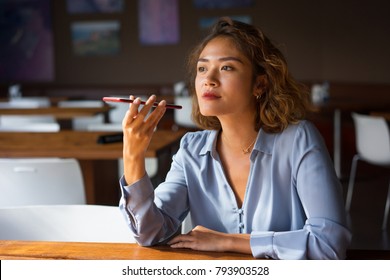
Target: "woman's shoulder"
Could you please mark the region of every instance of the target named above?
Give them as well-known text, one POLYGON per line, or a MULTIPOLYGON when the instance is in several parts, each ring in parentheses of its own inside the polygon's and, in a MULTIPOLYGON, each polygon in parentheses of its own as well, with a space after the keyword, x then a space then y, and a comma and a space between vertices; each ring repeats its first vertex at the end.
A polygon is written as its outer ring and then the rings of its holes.
POLYGON ((294 133, 292 134, 300 133, 309 134, 318 132, 316 127, 311 121, 307 120, 302 120, 295 124, 291 124, 282 132, 287 133, 294 133))
POLYGON ((212 131, 210 130, 198 130, 200 131, 189 132, 185 133, 185 134, 182 138, 182 144, 187 144, 193 142, 199 142, 207 141, 207 140, 212 133, 212 131))
POLYGON ((323 138, 321 134, 317 128, 311 121, 307 120, 302 120, 295 124, 291 124, 285 129, 281 135, 282 138, 290 138, 292 141, 300 143, 315 143, 322 142, 323 138))
POLYGON ((181 147, 184 148, 193 150, 193 151, 205 148, 205 147, 209 147, 213 142, 217 133, 217 131, 209 130, 200 130, 202 131, 188 132, 182 137, 181 143, 181 147))
POLYGON ((311 142, 321 141, 322 136, 321 135, 315 126, 311 121, 306 120, 302 120, 294 124, 290 124, 281 132, 273 134, 267 134, 263 135, 263 142, 273 142, 289 146, 291 145, 300 144, 311 142))

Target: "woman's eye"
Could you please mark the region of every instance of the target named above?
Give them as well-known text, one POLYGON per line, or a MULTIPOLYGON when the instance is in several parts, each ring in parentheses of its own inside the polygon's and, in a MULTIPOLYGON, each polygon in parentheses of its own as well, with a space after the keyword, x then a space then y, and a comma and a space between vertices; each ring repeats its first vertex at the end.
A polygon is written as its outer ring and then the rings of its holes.
POLYGON ((224 66, 220 69, 223 70, 229 71, 232 70, 232 67, 228 66, 224 66))
POLYGON ((204 72, 205 71, 205 67, 200 66, 199 68, 198 66, 198 72, 204 72))

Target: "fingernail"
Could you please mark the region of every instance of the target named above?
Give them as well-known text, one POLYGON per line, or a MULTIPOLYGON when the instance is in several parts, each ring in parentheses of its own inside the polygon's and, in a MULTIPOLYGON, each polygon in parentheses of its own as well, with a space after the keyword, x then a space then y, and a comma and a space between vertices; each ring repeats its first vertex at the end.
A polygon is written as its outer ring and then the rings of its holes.
POLYGON ((152 95, 147 99, 146 104, 150 104, 152 102, 154 95, 152 95))

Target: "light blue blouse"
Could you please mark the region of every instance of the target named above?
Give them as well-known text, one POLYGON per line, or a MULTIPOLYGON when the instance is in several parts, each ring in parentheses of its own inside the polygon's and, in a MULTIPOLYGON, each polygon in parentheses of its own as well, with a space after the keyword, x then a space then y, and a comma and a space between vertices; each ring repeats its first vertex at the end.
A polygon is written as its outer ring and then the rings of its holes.
POLYGON ((125 179, 121 178, 122 196, 120 202, 120 207, 137 241, 144 247, 165 242, 175 234, 189 211, 194 225, 200 225, 217 231, 229 233, 249 233, 252 255, 257 258, 290 259, 343 259, 352 236, 346 224, 346 215, 343 202, 341 185, 335 174, 334 169, 324 142, 314 125, 307 121, 302 121, 296 125, 291 125, 281 133, 270 134, 260 130, 250 157, 251 162, 245 197, 242 207, 238 207, 234 194, 226 178, 216 147, 218 131, 203 131, 188 133, 182 138, 179 150, 175 156, 165 182, 160 184, 155 191, 147 175, 130 186, 126 186, 125 179))

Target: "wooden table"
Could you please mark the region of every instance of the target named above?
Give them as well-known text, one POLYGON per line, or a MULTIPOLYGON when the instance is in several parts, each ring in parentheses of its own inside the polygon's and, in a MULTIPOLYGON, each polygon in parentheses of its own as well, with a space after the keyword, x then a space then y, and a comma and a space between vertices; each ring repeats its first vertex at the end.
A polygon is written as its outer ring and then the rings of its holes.
POLYGON ((21 259, 46 259, 99 260, 254 260, 253 256, 244 254, 232 253, 205 252, 186 249, 173 249, 167 246, 143 247, 137 244, 121 243, 110 243, 54 242, 28 241, 14 241, 0 240, 0 260, 21 259))
POLYGON ((390 122, 390 111, 374 111, 369 113, 371 114, 369 115, 376 116, 382 117, 386 119, 386 121, 390 122))
MULTIPOLYGON (((80 159, 116 159, 122 157, 123 142, 105 144, 98 144, 97 140, 99 136, 105 135, 116 134, 111 132, 96 132, 82 131, 67 130, 53 133, 19 132, 0 132, 0 157, 72 157, 80 159)), ((149 157, 156 157, 163 150, 170 147, 172 143, 177 141, 186 132, 182 130, 176 132, 169 130, 157 130, 154 134, 146 155, 149 157)))
MULTIPOLYGON (((122 157, 123 143, 98 144, 97 140, 99 136, 110 134, 106 132, 90 132, 65 130, 60 132, 50 133, 20 132, 4 132, 0 133, 0 157, 7 158, 38 157, 52 157, 75 158, 79 160, 83 173, 86 190, 87 202, 91 204, 99 203, 102 204, 116 205, 119 193, 110 193, 110 189, 118 189, 117 159, 122 157), (101 165, 101 160, 111 160, 111 163, 116 167, 116 172, 114 168, 103 170, 105 167, 101 165), (98 201, 96 192, 100 192, 102 199, 107 199, 107 201, 98 201)), ((153 137, 146 155, 148 157, 157 157, 158 161, 158 171, 154 181, 156 183, 160 182, 164 179, 169 168, 172 155, 177 150, 181 136, 186 132, 182 130, 175 132, 168 130, 157 130, 153 137)))
MULTIPOLYGON (((0 240, 0 260, 255 260, 252 255, 227 252, 220 253, 218 252, 210 252, 198 251, 187 249, 173 249, 167 246, 142 247, 137 244, 125 243, 100 243, 78 242, 56 242, 34 241, 0 240)), ((390 251, 382 250, 355 250, 347 250, 347 259, 352 260, 390 260, 390 251)))

